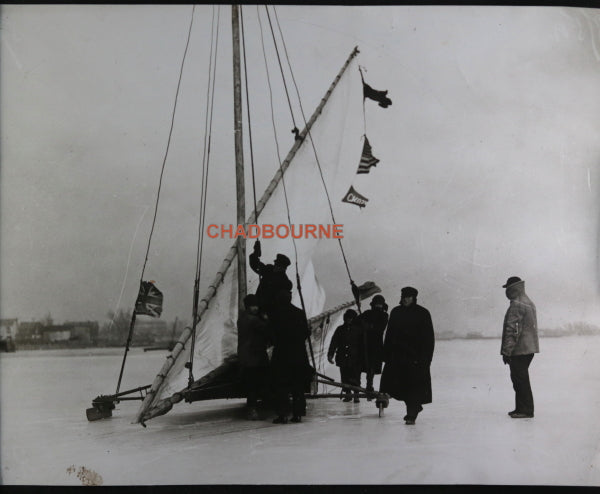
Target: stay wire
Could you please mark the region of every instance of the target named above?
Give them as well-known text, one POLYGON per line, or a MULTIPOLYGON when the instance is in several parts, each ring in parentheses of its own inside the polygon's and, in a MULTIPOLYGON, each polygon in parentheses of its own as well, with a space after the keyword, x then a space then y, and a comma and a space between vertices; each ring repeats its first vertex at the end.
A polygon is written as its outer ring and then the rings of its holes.
MULTIPOLYGON (((363 109, 363 119, 364 127, 363 125, 365 139, 366 137, 366 127, 367 129, 366 118, 365 99, 363 95, 362 107, 363 109)), ((362 71, 362 69, 359 65, 359 71, 361 76, 361 80, 363 84, 363 88, 365 83, 362 71)))
POLYGON ((284 82, 284 86, 290 112, 294 127, 293 131, 298 137, 298 132, 292 108, 291 101, 289 95, 287 86, 285 83, 285 77, 283 72, 283 68, 279 52, 275 38, 275 33, 274 33, 270 15, 268 10, 268 6, 265 4, 265 11, 266 11, 272 36, 277 56, 277 58, 282 78, 284 82))
MULTIPOLYGON (((143 284, 144 275, 148 260, 151 243, 156 223, 164 174, 172 137, 177 106, 181 83, 185 62, 189 45, 194 17, 195 4, 192 9, 186 44, 180 67, 179 76, 175 96, 166 148, 162 163, 161 170, 155 204, 152 224, 148 240, 145 257, 141 272, 139 294, 141 291, 143 284)), ((127 339, 115 395, 119 393, 121 382, 123 375, 127 355, 132 338, 136 319, 136 312, 134 308, 132 315, 127 339)))
POLYGON ((141 275, 140 284, 143 279, 144 274, 148 259, 151 242, 155 227, 156 222, 162 184, 166 163, 171 143, 177 106, 181 83, 184 66, 189 45, 194 17, 195 5, 193 6, 186 44, 181 64, 171 119, 170 127, 168 135, 167 144, 162 164, 156 201, 153 219, 144 262, 141 275))
POLYGON ((210 149, 211 147, 214 101, 219 34, 220 14, 220 5, 217 10, 216 33, 215 39, 215 8, 213 5, 213 12, 211 28, 211 39, 207 90, 206 99, 206 111, 204 145, 203 155, 200 212, 197 252, 196 276, 194 284, 194 295, 192 325, 192 332, 189 363, 188 368, 189 371, 188 382, 189 387, 193 384, 193 366, 198 315, 199 289, 201 274, 204 234, 205 217, 206 213, 208 175, 210 167, 210 149), (214 65, 213 62, 213 52, 214 54, 214 65))
MULTIPOLYGON (((308 128, 306 117, 304 112, 298 87, 292 69, 283 34, 280 27, 276 9, 274 5, 273 8, 280 33, 286 57, 290 71, 293 83, 295 87, 303 120, 311 143, 320 175, 327 199, 333 223, 337 224, 334 214, 331 200, 326 183, 325 182, 321 166, 311 132, 308 128)), ((348 262, 345 253, 341 239, 338 239, 338 241, 343 259, 350 282, 352 288, 352 292, 357 303, 358 309, 360 313, 360 305, 359 301, 358 290, 352 278, 348 262)))
POLYGON ((256 224, 258 215, 257 210, 256 190, 255 173, 252 132, 251 117, 249 98, 249 86, 247 70, 246 50, 244 29, 243 8, 240 4, 241 33, 244 70, 246 97, 246 101, 248 121, 248 130, 250 150, 252 184, 253 194, 253 200, 255 215, 254 221, 256 224))
MULTIPOLYGON (((259 8, 257 5, 257 11, 261 35, 261 42, 266 71, 270 102, 271 116, 278 162, 281 175, 281 179, 288 221, 291 228, 291 219, 290 210, 284 176, 281 163, 281 155, 279 146, 273 106, 273 94, 268 66, 264 41, 262 21, 261 23, 259 8)), ((292 241, 294 250, 296 270, 298 267, 297 261, 298 257, 296 243, 294 238, 292 235, 292 241)))
MULTIPOLYGON (((291 230, 292 224, 286 186, 282 166, 282 162, 277 137, 272 99, 272 92, 267 68, 267 77, 269 81, 269 87, 271 99, 271 112, 276 144, 279 165, 281 174, 281 178, 285 199, 288 222, 291 230)), ((288 102, 294 126, 294 133, 298 136, 297 128, 294 119, 285 78, 280 58, 276 40, 267 6, 265 4, 265 8, 269 21, 273 42, 277 55, 279 65, 286 94, 288 98, 288 102)), ((296 284, 302 308, 309 332, 307 312, 302 290, 301 280, 299 275, 298 256, 296 242, 292 234, 292 241, 294 249, 296 276, 296 284)), ((316 364, 311 339, 309 335, 308 340, 308 345, 313 366, 316 371, 316 364)), ((263 41, 263 53, 265 60, 265 66, 267 66, 265 50, 263 41)), ((259 22, 261 26, 261 40, 262 38, 262 24, 259 17, 259 22)))

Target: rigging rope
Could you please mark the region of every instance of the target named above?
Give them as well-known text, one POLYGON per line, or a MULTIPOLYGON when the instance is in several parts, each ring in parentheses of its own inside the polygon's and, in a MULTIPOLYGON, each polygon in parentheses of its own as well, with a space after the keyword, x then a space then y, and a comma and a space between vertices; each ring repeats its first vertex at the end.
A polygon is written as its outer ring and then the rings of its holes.
MULTIPOLYGON (((275 6, 273 6, 276 20, 282 41, 286 58, 294 86, 295 87, 304 124, 308 128, 307 122, 303 108, 299 91, 292 69, 283 34, 279 22, 275 6)), ((332 220, 334 224, 337 224, 333 210, 332 203, 327 186, 325 182, 321 166, 310 129, 308 129, 308 134, 318 167, 321 179, 325 192, 329 207, 332 220)), ((341 239, 338 239, 339 246, 350 282, 353 295, 356 301, 359 313, 361 312, 360 307, 360 299, 358 294, 358 290, 352 278, 348 262, 345 253, 341 239)))
POLYGON ((210 149, 212 137, 212 130, 217 59, 219 33, 220 5, 217 10, 216 33, 215 38, 215 6, 213 6, 213 11, 211 27, 211 39, 206 101, 206 110, 204 143, 202 169, 202 177, 199 222, 196 267, 196 275, 194 283, 194 292, 192 326, 192 332, 189 361, 187 365, 189 373, 188 380, 188 385, 190 386, 194 383, 193 372, 193 365, 198 317, 199 290, 203 249, 205 217, 206 212, 208 176, 210 165, 210 149), (213 45, 214 47, 214 66, 213 63, 213 45))
MULTIPOLYGON (((281 172, 281 177, 282 189, 283 189, 287 215, 289 225, 292 224, 285 180, 281 164, 282 163, 275 121, 273 102, 273 94, 267 60, 263 34, 263 28, 259 13, 259 6, 257 6, 257 11, 261 35, 261 40, 263 55, 265 66, 269 91, 271 114, 274 136, 279 167, 281 172)), ((297 269, 297 257, 298 257, 295 239, 292 235, 292 239, 297 269)))
MULTIPOLYGON (((263 55, 265 62, 270 99, 272 121, 278 160, 281 176, 281 181, 284 194, 288 223, 291 229, 292 222, 284 175, 282 167, 282 163, 277 135, 273 106, 273 98, 264 44, 262 24, 260 20, 260 15, 258 15, 259 23, 261 31, 261 36, 263 55)), ((302 308, 305 318, 307 319, 306 310, 299 273, 297 245, 293 235, 292 240, 294 251, 294 256, 296 272, 296 282, 302 308)), ((288 92, 280 61, 277 46, 272 27, 271 25, 271 32, 273 36, 273 40, 277 53, 285 90, 287 96, 288 92)), ((313 364, 316 370, 316 365, 311 341, 309 336, 308 341, 310 353, 313 364)), ((268 17, 269 15, 267 6, 264 6, 268 17)), ((268 22, 271 24, 270 17, 268 22)), ((257 5, 257 13, 259 13, 257 5)), ((294 121, 294 128, 296 128, 294 121)), ((289 104, 289 95, 288 102, 289 104)), ((290 110, 291 112, 291 103, 290 110)), ((293 111, 292 118, 293 120, 293 111)))
POLYGON ((255 178, 255 172, 253 148, 251 117, 249 98, 247 67, 246 52, 244 28, 243 12, 243 8, 240 4, 241 33, 243 53, 244 71, 247 109, 248 121, 248 127, 250 150, 252 183, 253 195, 253 200, 255 215, 254 221, 256 224, 258 215, 257 212, 256 187, 255 178))
POLYGON ((288 91, 287 85, 285 81, 286 80, 284 74, 278 47, 276 42, 272 24, 270 16, 267 5, 265 5, 265 10, 267 15, 272 36, 279 66, 282 78, 290 112, 294 127, 292 131, 296 136, 297 139, 299 135, 292 108, 291 102, 288 91))
MULTIPOLYGON (((152 224, 148 240, 145 258, 141 272, 140 281, 140 287, 141 289, 148 259, 152 238, 155 227, 160 199, 163 178, 172 137, 177 106, 182 77, 190 40, 194 17, 195 4, 192 9, 186 44, 180 67, 179 75, 173 108, 171 117, 171 121, 164 158, 162 163, 158 189, 156 199, 152 224)), ((131 320, 129 331, 117 386, 116 394, 118 395, 123 374, 125 363, 131 340, 136 317, 136 313, 134 309, 131 320)))

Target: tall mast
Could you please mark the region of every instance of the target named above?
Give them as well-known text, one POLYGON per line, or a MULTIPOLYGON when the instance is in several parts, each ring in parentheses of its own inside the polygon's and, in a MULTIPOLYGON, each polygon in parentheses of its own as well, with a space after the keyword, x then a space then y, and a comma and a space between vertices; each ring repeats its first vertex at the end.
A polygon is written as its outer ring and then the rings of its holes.
MULTIPOLYGON (((237 225, 245 225, 245 198, 244 175, 243 152, 242 115, 241 83, 240 54, 239 6, 234 4, 232 8, 233 65, 234 112, 234 137, 235 143, 236 177, 237 215, 237 225)), ((245 240, 240 236, 237 240, 238 293, 238 310, 244 310, 243 300, 246 295, 246 263, 245 240)))

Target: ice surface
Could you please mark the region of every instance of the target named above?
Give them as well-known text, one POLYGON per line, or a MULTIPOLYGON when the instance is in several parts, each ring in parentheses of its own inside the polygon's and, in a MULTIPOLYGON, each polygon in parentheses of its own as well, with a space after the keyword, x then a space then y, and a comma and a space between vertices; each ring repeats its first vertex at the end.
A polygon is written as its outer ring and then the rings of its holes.
MULTIPOLYGON (((36 351, 0 355, 1 387, 1 463, 3 484, 81 485, 74 471, 83 467, 101 476, 104 485, 143 484, 440 484, 483 484, 600 485, 600 388, 598 384, 600 337, 542 338, 541 353, 534 358, 530 371, 536 406, 535 419, 513 420, 505 414, 515 405, 508 372, 499 355, 499 339, 438 341, 432 367, 433 403, 426 406, 414 426, 404 425, 405 404, 392 400, 381 419, 373 403, 348 404, 332 398, 309 401, 307 418, 300 424, 272 425, 270 413, 257 422, 244 421, 242 400, 227 400, 177 404, 169 414, 149 421, 146 429, 131 423, 140 402, 122 402, 112 418, 89 423, 84 414, 96 395, 114 393, 122 354, 120 350, 36 351)), ((147 352, 135 348, 129 355, 121 390, 151 383, 165 358, 165 352, 147 352)))

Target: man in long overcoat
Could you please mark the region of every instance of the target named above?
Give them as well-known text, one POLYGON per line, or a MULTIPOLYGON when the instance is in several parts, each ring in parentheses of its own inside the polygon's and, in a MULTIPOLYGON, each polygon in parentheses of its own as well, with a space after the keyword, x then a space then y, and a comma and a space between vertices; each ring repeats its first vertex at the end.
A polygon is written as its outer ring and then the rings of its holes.
POLYGON ((271 372, 276 394, 276 406, 278 414, 273 423, 288 423, 289 395, 292 395, 292 422, 301 422, 301 416, 305 415, 306 403, 304 396, 305 389, 309 386, 312 376, 312 368, 309 363, 306 347, 306 340, 310 334, 305 313, 291 303, 291 292, 282 289, 276 296, 277 303, 269 319, 272 340, 274 344, 271 360, 271 372))
MULTIPOLYGON (((378 294, 374 296, 370 303, 371 308, 365 311, 359 318, 364 327, 364 341, 365 355, 363 361, 364 365, 360 372, 366 373, 366 390, 373 392, 373 380, 375 375, 381 374, 383 358, 383 336, 388 320, 387 305, 383 296, 378 294)), ((370 402, 372 397, 367 397, 370 402)))
POLYGON ((391 311, 384 342, 384 360, 385 364, 382 374, 380 386, 380 391, 388 393, 391 397, 406 403, 407 413, 404 419, 407 424, 414 424, 417 416, 422 409, 422 404, 432 403, 432 396, 430 368, 434 350, 435 339, 431 315, 427 309, 417 304, 418 291, 412 287, 406 287, 401 290, 401 303, 391 311))
POLYGON ((509 278, 503 287, 510 304, 505 315, 503 328, 501 352, 504 364, 509 364, 511 380, 515 391, 515 409, 508 414, 513 418, 534 418, 534 404, 528 369, 535 353, 539 353, 539 346, 536 308, 534 304, 525 292, 525 283, 521 278, 514 276, 509 278))

